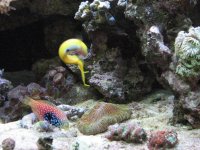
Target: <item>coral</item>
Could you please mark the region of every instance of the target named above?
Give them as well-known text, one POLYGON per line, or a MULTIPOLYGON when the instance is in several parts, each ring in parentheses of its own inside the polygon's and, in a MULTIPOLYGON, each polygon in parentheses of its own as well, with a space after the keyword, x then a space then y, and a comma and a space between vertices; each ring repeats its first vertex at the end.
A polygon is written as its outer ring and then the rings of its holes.
POLYGON ((8 14, 9 11, 14 10, 15 10, 15 8, 11 6, 10 5, 11 2, 16 0, 1 0, 0 3, 0 14, 8 14))
POLYGON ((175 42, 175 56, 178 57, 178 60, 176 68, 176 73, 182 77, 187 79, 188 78, 195 78, 199 79, 200 75, 200 62, 199 64, 200 58, 200 27, 195 27, 197 28, 191 27, 187 33, 183 31, 180 31, 177 36, 175 42))
POLYGON ((105 136, 107 139, 112 140, 123 140, 127 142, 136 143, 142 143, 147 140, 147 135, 144 129, 137 124, 130 122, 128 123, 116 124, 108 127, 108 132, 105 136))
POLYGON ((105 24, 113 25, 115 24, 115 20, 114 16, 110 13, 111 6, 109 1, 105 0, 95 0, 91 3, 87 2, 89 1, 83 2, 82 1, 77 12, 76 13, 74 18, 78 20, 83 20, 84 22, 83 26, 87 32, 94 31, 99 28, 100 25, 105 24))
POLYGON ((97 134, 106 131, 108 126, 112 124, 116 123, 129 119, 131 116, 131 112, 126 106, 109 103, 99 102, 94 107, 89 113, 85 113, 79 121, 78 124, 78 130, 84 134, 89 135, 97 134))
POLYGON ((14 150, 15 146, 15 142, 12 138, 8 138, 2 141, 2 149, 5 150, 14 150))
POLYGON ((175 146, 178 142, 177 133, 174 131, 157 131, 153 133, 152 132, 148 141, 148 146, 149 150, 159 149, 162 148, 166 149, 167 148, 171 148, 175 147, 175 146))

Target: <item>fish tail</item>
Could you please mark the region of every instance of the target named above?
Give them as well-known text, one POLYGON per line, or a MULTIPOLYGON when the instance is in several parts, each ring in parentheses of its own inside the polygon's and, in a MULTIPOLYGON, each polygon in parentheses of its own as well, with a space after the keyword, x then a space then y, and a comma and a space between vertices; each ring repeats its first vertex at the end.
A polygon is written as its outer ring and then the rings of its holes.
POLYGON ((81 72, 81 75, 84 86, 91 86, 85 83, 85 78, 84 65, 83 61, 79 60, 78 62, 78 66, 81 72))
POLYGON ((23 103, 27 105, 30 105, 30 103, 32 99, 30 97, 26 96, 20 101, 23 103))

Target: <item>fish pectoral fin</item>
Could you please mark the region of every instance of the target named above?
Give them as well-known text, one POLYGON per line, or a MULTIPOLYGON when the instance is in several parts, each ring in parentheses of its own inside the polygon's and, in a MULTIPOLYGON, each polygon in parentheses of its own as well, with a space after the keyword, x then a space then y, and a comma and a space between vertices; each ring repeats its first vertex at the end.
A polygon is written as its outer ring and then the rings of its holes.
POLYGON ((88 71, 84 71, 85 74, 90 72, 88 71))

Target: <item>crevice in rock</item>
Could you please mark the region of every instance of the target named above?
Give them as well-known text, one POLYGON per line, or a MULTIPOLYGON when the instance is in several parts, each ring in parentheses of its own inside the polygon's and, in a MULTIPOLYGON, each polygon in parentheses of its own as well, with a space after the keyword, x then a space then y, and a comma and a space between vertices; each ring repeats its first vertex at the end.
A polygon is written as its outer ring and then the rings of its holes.
POLYGON ((0 49, 0 54, 2 57, 0 60, 0 68, 4 68, 7 71, 29 70, 31 69, 33 63, 37 60, 41 58, 47 58, 50 56, 47 51, 44 44, 44 40, 43 25, 42 21, 37 21, 37 22, 23 26, 15 28, 16 29, 5 30, 0 32, 0 42, 1 40, 0 49))
POLYGON ((200 6, 200 2, 197 2, 197 4, 192 10, 189 15, 189 16, 192 21, 194 27, 195 27, 199 26, 200 22, 200 14, 199 16, 200 12, 200 8, 199 10, 200 6))
POLYGON ((108 48, 117 47, 119 47, 121 50, 122 58, 126 59, 131 58, 134 56, 138 56, 142 54, 139 54, 140 45, 140 41, 136 34, 137 28, 137 26, 130 21, 125 20, 121 20, 118 24, 119 27, 112 27, 114 28, 110 29, 110 33, 108 35, 108 48))

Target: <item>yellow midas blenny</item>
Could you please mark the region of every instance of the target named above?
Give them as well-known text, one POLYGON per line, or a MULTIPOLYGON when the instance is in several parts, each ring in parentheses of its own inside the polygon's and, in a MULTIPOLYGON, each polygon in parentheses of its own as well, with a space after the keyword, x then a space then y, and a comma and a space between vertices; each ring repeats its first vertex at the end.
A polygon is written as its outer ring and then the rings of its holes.
POLYGON ((84 72, 84 63, 82 59, 81 60, 81 56, 83 57, 87 56, 88 52, 87 46, 80 40, 78 39, 71 39, 64 41, 61 45, 59 49, 59 56, 62 61, 66 64, 77 64, 81 72, 82 79, 84 86, 89 86, 89 85, 85 83, 85 73, 87 73, 88 72, 84 72))

